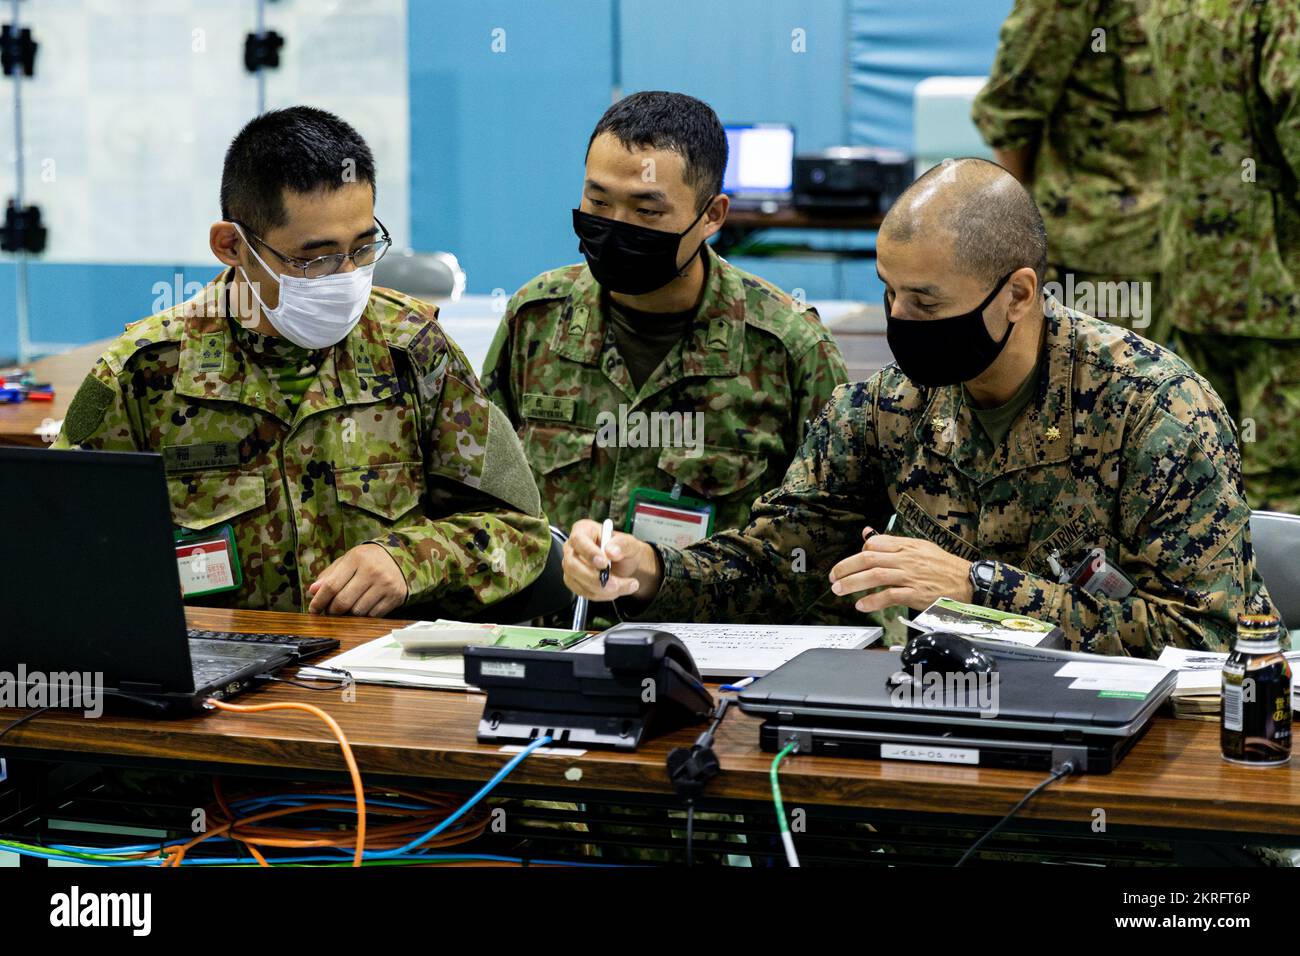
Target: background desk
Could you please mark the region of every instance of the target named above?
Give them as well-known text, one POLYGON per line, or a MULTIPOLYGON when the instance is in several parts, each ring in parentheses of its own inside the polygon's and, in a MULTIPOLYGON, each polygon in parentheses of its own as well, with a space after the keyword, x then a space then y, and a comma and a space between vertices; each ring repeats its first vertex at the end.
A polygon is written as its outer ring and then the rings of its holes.
MULTIPOLYGON (((1021 812, 1014 829, 1050 835, 1059 847, 1076 847, 1071 856, 1114 856, 1115 848, 1088 850, 1095 839, 1170 841, 1183 849, 1218 842, 1229 846, 1253 841, 1300 846, 1300 770, 1294 765, 1278 770, 1252 770, 1225 763, 1219 756, 1217 724, 1159 718, 1114 773, 1071 778, 1048 787, 1021 812), (1105 833, 1093 832, 1098 809, 1104 811, 1105 833)), ((29 768, 47 763, 94 763, 301 778, 342 776, 339 748, 322 724, 304 715, 274 713, 261 715, 207 714, 170 722, 107 715, 92 721, 73 714, 49 713, 23 725, 0 741, 0 753, 29 768)), ((805 808, 809 830, 795 839, 809 857, 834 855, 834 846, 816 852, 819 821, 870 820, 879 825, 929 825, 978 832, 1007 811, 1043 777, 1037 773, 930 764, 795 756, 782 765, 781 780, 786 808, 805 808)), ((508 762, 498 747, 474 741, 483 700, 480 695, 358 685, 355 703, 343 703, 337 694, 272 683, 241 699, 244 703, 286 700, 311 701, 331 712, 348 736, 363 774, 370 781, 402 781, 450 789, 472 790, 508 762)), ((578 757, 532 755, 498 788, 501 794, 598 804, 680 806, 667 781, 664 758, 672 747, 691 745, 699 729, 693 727, 662 737, 629 754, 591 750, 578 757)), ((772 757, 758 749, 759 721, 732 708, 718 733, 716 748, 723 769, 698 807, 744 814, 750 830, 774 837, 768 774, 772 757)), ((389 631, 394 621, 192 609, 187 613, 192 626, 233 630, 291 631, 340 637, 345 649, 389 631)), ((34 817, 30 812, 0 814, 0 831, 34 817)), ((0 709, 5 724, 24 712, 0 709)), ((681 843, 664 831, 665 846, 681 843)))
POLYGON ((731 209, 714 245, 715 251, 722 256, 781 256, 847 259, 875 259, 875 247, 820 248, 803 241, 762 245, 754 241, 759 233, 773 229, 826 232, 831 233, 876 232, 884 218, 878 213, 847 213, 797 209, 791 206, 782 206, 770 213, 755 209, 731 209))
POLYGON ((80 384, 111 340, 104 340, 86 344, 64 353, 39 360, 31 365, 36 381, 52 383, 55 394, 52 402, 29 401, 13 404, 0 404, 0 444, 45 447, 46 443, 38 436, 36 430, 45 418, 62 419, 80 384))
MULTIPOLYGON (((45 418, 62 419, 77 389, 98 358, 112 341, 108 339, 80 346, 66 353, 41 359, 31 365, 37 380, 54 384, 55 397, 52 402, 24 402, 16 404, 0 404, 0 445, 46 446, 35 431, 45 418)), ((885 339, 882 306, 839 302, 813 303, 824 311, 823 317, 843 350, 852 380, 865 379, 892 360, 885 339), (842 319, 834 318, 842 312, 846 313, 842 319)), ((481 373, 483 362, 501 318, 504 301, 497 296, 469 295, 455 302, 439 302, 441 323, 466 356, 475 370, 481 373)))

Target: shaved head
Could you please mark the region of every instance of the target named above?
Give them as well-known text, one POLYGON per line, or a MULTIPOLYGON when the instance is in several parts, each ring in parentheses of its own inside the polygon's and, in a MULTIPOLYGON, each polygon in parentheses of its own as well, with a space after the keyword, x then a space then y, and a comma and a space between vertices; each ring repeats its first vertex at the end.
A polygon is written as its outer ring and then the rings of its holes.
POLYGON ((955 269, 990 286, 1017 269, 1027 267, 1035 270, 1041 290, 1047 263, 1047 242, 1044 222, 1031 196, 1017 180, 997 164, 978 158, 947 160, 923 174, 895 202, 880 227, 880 237, 892 242, 910 243, 921 237, 950 245, 955 269))

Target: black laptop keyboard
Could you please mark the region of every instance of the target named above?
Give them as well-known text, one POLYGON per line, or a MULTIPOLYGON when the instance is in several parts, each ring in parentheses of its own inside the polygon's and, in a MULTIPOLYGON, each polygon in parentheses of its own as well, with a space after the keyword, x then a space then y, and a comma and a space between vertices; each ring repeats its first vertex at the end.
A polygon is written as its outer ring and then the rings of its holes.
POLYGON ((238 668, 232 668, 232 660, 192 660, 192 670, 196 689, 221 684, 226 682, 238 673, 238 668))
POLYGON ((254 648, 261 652, 271 652, 273 648, 288 648, 298 660, 305 660, 339 647, 340 643, 337 639, 276 633, 247 633, 188 629, 188 635, 191 640, 221 642, 227 645, 226 650, 254 648))

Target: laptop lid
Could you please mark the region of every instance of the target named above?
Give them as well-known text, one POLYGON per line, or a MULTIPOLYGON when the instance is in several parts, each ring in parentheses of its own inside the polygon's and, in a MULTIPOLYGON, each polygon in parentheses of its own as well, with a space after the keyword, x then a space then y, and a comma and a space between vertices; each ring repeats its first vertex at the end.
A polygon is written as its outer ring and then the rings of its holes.
POLYGON ((781 201, 790 198, 792 191, 795 139, 794 128, 788 124, 731 124, 724 127, 728 145, 728 154, 723 179, 723 193, 738 199, 771 200, 781 201))
POLYGON ((72 672, 101 674, 104 688, 144 685, 164 693, 193 693, 194 686, 163 465, 158 454, 0 447, 0 497, 4 510, 5 545, 10 557, 0 575, 0 595, 6 615, 0 630, 0 672, 72 672))
POLYGON ((1091 727, 1100 730, 1126 728, 1145 719, 1171 691, 1177 676, 1171 671, 1156 672, 1157 668, 1137 668, 1153 678, 1149 690, 1140 690, 1135 676, 1108 686, 1105 681, 1057 675, 1064 665, 1061 661, 999 660, 995 679, 979 680, 976 675, 954 675, 950 678, 894 686, 888 679, 902 668, 898 655, 887 651, 818 649, 806 651, 746 689, 739 697, 742 709, 760 713, 790 712, 795 715, 849 718, 859 717, 921 723, 1013 722, 1022 725, 1091 727))

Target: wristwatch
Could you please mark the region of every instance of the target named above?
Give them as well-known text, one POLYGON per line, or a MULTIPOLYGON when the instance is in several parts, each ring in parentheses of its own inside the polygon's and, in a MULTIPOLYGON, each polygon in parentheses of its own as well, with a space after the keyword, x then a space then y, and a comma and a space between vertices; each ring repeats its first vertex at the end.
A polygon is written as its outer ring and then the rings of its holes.
POLYGON ((984 605, 987 600, 996 576, 997 563, 989 560, 982 560, 973 563, 970 568, 969 579, 971 583, 973 595, 972 602, 978 605, 984 605))

